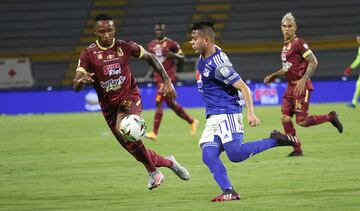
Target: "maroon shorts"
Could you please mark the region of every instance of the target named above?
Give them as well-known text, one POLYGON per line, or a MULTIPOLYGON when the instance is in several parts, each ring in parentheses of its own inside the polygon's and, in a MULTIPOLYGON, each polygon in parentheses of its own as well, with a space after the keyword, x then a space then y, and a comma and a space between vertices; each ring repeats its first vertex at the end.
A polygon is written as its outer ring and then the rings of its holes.
POLYGON ((118 114, 121 113, 125 116, 132 114, 140 115, 142 110, 142 106, 141 101, 140 99, 136 100, 126 100, 122 102, 121 103, 118 107, 115 107, 108 109, 102 111, 104 117, 108 125, 113 133, 118 139, 120 142, 116 128, 116 122, 118 114))
POLYGON ((164 96, 164 94, 163 90, 164 84, 162 83, 157 83, 157 91, 155 100, 157 103, 161 102, 165 100, 168 105, 171 101, 171 99, 170 99, 166 96, 164 96))
POLYGON ((308 116, 310 92, 309 90, 305 90, 305 92, 300 96, 295 96, 291 91, 290 93, 288 89, 282 99, 281 111, 283 115, 287 115, 291 117, 295 114, 297 118, 305 118, 308 116))

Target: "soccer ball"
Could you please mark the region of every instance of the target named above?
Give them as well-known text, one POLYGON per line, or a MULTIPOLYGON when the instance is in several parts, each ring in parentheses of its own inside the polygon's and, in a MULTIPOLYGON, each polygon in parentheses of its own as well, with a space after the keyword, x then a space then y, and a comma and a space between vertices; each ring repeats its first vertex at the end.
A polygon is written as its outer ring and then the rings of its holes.
POLYGON ((126 116, 121 122, 120 125, 120 133, 129 141, 135 141, 140 140, 145 137, 146 125, 145 120, 140 117, 140 116, 134 114, 126 116))

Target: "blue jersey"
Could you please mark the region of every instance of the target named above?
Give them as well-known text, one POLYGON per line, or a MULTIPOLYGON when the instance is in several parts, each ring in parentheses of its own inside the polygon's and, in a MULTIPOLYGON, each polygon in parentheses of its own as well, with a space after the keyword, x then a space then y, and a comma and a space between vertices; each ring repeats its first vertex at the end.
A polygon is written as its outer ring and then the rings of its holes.
POLYGON ((234 69, 232 64, 229 60, 225 53, 222 52, 221 49, 215 46, 216 52, 209 57, 204 59, 200 56, 198 60, 197 66, 196 77, 198 89, 205 104, 206 108, 206 116, 208 117, 214 114, 225 114, 242 113, 242 107, 239 102, 240 100, 237 89, 232 86, 232 84, 241 79, 238 73, 234 69))

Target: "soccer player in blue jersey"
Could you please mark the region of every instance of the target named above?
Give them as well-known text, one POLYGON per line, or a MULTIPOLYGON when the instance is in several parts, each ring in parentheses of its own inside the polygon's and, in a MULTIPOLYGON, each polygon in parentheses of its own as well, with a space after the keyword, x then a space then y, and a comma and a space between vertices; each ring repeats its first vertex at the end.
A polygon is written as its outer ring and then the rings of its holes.
POLYGON ((228 177, 225 167, 220 159, 220 154, 225 151, 230 161, 235 162, 241 162, 254 155, 273 147, 282 146, 295 146, 300 144, 296 137, 289 135, 285 135, 277 131, 272 131, 269 138, 251 142, 243 143, 243 136, 242 107, 239 103, 239 98, 238 89, 242 92, 246 106, 248 122, 251 126, 255 126, 259 125, 260 121, 254 112, 252 99, 248 87, 243 81, 224 52, 218 46, 214 45, 215 36, 213 27, 214 23, 211 19, 205 18, 201 18, 193 23, 190 43, 197 54, 200 54, 197 65, 196 77, 198 89, 206 106, 206 125, 199 142, 202 150, 202 157, 203 161, 210 171, 223 193, 213 198, 212 201, 217 202, 235 200, 240 200, 240 195, 234 189, 228 177))

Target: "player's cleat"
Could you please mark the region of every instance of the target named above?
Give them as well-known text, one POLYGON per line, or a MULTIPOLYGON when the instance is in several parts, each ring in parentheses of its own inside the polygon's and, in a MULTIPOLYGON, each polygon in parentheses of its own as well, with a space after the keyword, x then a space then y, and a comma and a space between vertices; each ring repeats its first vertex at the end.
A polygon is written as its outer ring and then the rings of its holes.
POLYGON ((354 108, 356 107, 356 105, 352 103, 349 103, 348 102, 347 107, 354 108))
POLYGON ((158 138, 156 134, 152 131, 150 132, 145 134, 145 138, 155 141, 157 141, 157 137, 158 138))
POLYGON ((197 130, 198 124, 199 126, 199 121, 196 119, 194 119, 192 123, 190 125, 190 133, 191 135, 195 135, 197 130))
POLYGON ((276 130, 273 130, 270 135, 270 138, 277 140, 278 146, 292 146, 300 148, 301 144, 300 140, 295 136, 282 134, 282 133, 276 130))
POLYGON ((164 175, 158 170, 156 170, 154 171, 149 173, 148 188, 149 189, 151 190, 159 186, 165 179, 164 175))
POLYGON ((330 121, 333 126, 337 128, 338 132, 341 133, 343 132, 343 126, 339 119, 338 120, 338 115, 335 111, 331 111, 329 114, 331 117, 332 115, 332 120, 330 121))
POLYGON ((220 202, 236 200, 240 200, 240 194, 238 194, 235 190, 231 189, 228 189, 226 190, 221 194, 215 197, 210 201, 215 202, 220 202))
POLYGON ((289 153, 288 157, 303 156, 303 154, 304 156, 303 151, 291 151, 293 152, 289 153))
POLYGON ((172 167, 169 168, 177 175, 177 176, 183 180, 188 180, 190 179, 190 175, 187 169, 180 165, 175 159, 175 157, 171 155, 171 156, 166 157, 166 159, 171 160, 173 163, 172 167))

